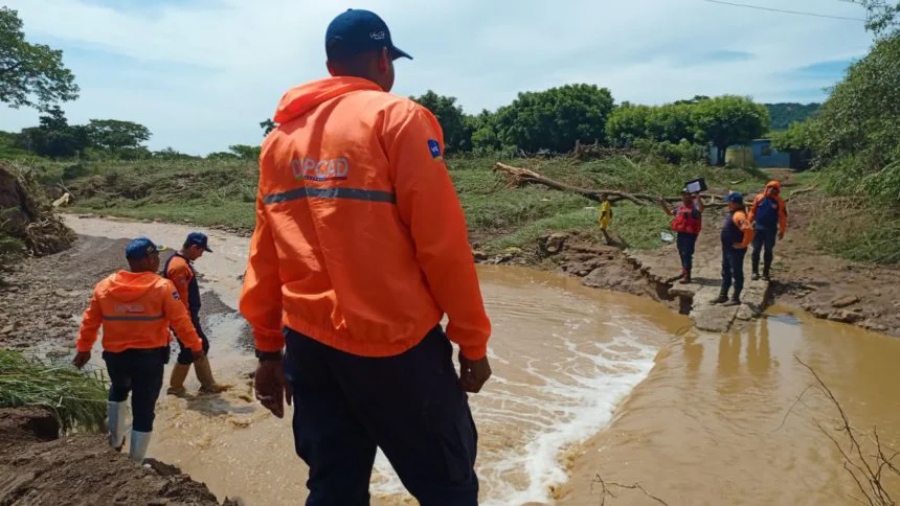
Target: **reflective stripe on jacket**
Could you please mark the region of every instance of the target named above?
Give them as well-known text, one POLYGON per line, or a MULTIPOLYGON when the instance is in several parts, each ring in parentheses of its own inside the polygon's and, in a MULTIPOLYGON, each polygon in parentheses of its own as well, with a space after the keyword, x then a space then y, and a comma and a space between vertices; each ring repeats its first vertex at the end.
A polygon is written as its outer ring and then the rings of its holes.
POLYGON ((328 345, 354 355, 377 357, 397 355, 415 346, 446 314, 449 319, 447 334, 470 360, 484 358, 491 328, 484 306, 467 233, 465 217, 442 157, 444 148, 441 128, 432 113, 409 99, 385 93, 372 82, 354 77, 329 77, 287 91, 273 120, 281 125, 269 134, 262 145, 256 221, 239 309, 252 326, 258 350, 278 350, 284 345, 283 325, 328 345))
POLYGON ((119 352, 129 349, 147 349, 167 346, 171 338, 169 327, 174 328, 183 343, 194 351, 202 351, 202 343, 194 328, 187 310, 183 304, 173 283, 152 272, 135 273, 127 271, 118 271, 96 285, 89 305, 84 314, 76 346, 79 352, 91 351, 101 326, 103 330, 102 344, 104 351, 119 352))

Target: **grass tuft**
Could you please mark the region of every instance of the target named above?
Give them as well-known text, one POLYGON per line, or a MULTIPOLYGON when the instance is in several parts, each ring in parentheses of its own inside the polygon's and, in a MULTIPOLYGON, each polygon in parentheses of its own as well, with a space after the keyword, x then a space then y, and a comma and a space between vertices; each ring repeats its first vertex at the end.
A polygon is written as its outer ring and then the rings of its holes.
POLYGON ((81 372, 68 365, 47 364, 40 360, 26 357, 20 353, 10 350, 0 349, 0 408, 10 408, 31 406, 46 408, 57 418, 64 432, 76 427, 92 430, 101 428, 107 415, 107 392, 105 378, 98 372, 81 372))

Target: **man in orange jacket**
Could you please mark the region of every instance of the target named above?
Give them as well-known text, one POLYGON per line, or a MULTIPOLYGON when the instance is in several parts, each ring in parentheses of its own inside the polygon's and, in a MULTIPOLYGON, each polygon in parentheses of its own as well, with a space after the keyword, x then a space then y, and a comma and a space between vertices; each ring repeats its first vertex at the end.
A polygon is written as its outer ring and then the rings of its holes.
POLYGON ((150 441, 155 415, 155 404, 163 383, 164 367, 169 357, 170 325, 176 330, 184 345, 193 350, 195 360, 202 359, 204 355, 201 342, 173 283, 157 275, 160 247, 147 238, 141 237, 131 241, 125 250, 130 271, 120 270, 103 280, 95 287, 89 306, 85 312, 76 344, 77 353, 72 363, 81 370, 90 360, 92 348, 102 327, 103 356, 111 382, 108 400, 109 445, 119 450, 124 446, 126 432, 127 398, 132 393, 133 419, 129 457, 136 462, 142 462, 150 441))
POLYGON ((444 162, 442 132, 435 116, 414 101, 388 93, 394 82, 394 59, 409 56, 394 46, 387 26, 376 14, 363 10, 348 10, 333 20, 326 32, 327 67, 332 76, 297 87, 286 92, 273 118, 280 126, 270 133, 262 145, 256 224, 239 308, 253 328, 259 363, 255 376, 256 397, 278 417, 284 416, 283 398, 295 403, 293 422, 296 452, 309 466, 309 504, 368 505, 368 487, 377 447, 382 449, 410 493, 422 504, 477 505, 478 481, 474 469, 477 435, 466 392, 477 393, 491 374, 486 345, 492 328, 485 312, 462 210, 444 162), (460 376, 454 371, 451 341, 459 345, 460 376), (445 333, 440 324, 445 313, 450 320, 445 333))
POLYGON ((166 393, 179 396, 185 394, 184 382, 193 363, 196 376, 201 383, 200 394, 219 393, 228 389, 229 385, 222 385, 215 382, 208 356, 209 348, 209 341, 202 328, 200 319, 201 297, 199 284, 193 263, 207 252, 212 253, 208 245, 208 236, 199 232, 191 232, 187 237, 181 249, 169 257, 162 270, 162 276, 174 282, 182 302, 189 311, 192 323, 203 344, 204 358, 195 361, 191 350, 182 344, 170 377, 170 385, 166 393))
POLYGON ((756 280, 760 278, 759 272, 760 252, 764 249, 763 264, 763 273, 762 278, 768 281, 770 277, 770 270, 774 255, 773 251, 777 240, 783 239, 787 225, 787 209, 786 204, 780 195, 781 184, 774 180, 767 183, 763 193, 757 195, 752 204, 749 211, 749 220, 754 227, 753 251, 751 256, 752 270, 752 279, 756 280))

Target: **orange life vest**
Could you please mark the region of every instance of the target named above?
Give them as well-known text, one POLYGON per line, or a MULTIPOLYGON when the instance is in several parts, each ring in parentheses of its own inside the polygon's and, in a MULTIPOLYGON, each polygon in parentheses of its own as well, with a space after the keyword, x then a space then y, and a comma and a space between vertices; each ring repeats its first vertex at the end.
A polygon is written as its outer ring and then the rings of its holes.
POLYGON ((672 222, 672 229, 676 232, 697 235, 701 232, 702 226, 702 216, 695 217, 693 212, 695 208, 680 204, 675 211, 675 216, 672 222))

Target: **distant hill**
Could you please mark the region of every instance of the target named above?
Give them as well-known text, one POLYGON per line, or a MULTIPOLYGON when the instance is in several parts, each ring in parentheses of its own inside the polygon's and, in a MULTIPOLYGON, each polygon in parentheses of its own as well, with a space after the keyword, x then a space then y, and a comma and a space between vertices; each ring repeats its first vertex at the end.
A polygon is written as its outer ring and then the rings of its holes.
POLYGON ((771 120, 771 131, 785 130, 793 122, 798 121, 802 121, 816 114, 821 106, 821 104, 817 103, 802 104, 798 103, 776 103, 772 104, 764 104, 767 108, 769 112, 771 120))

